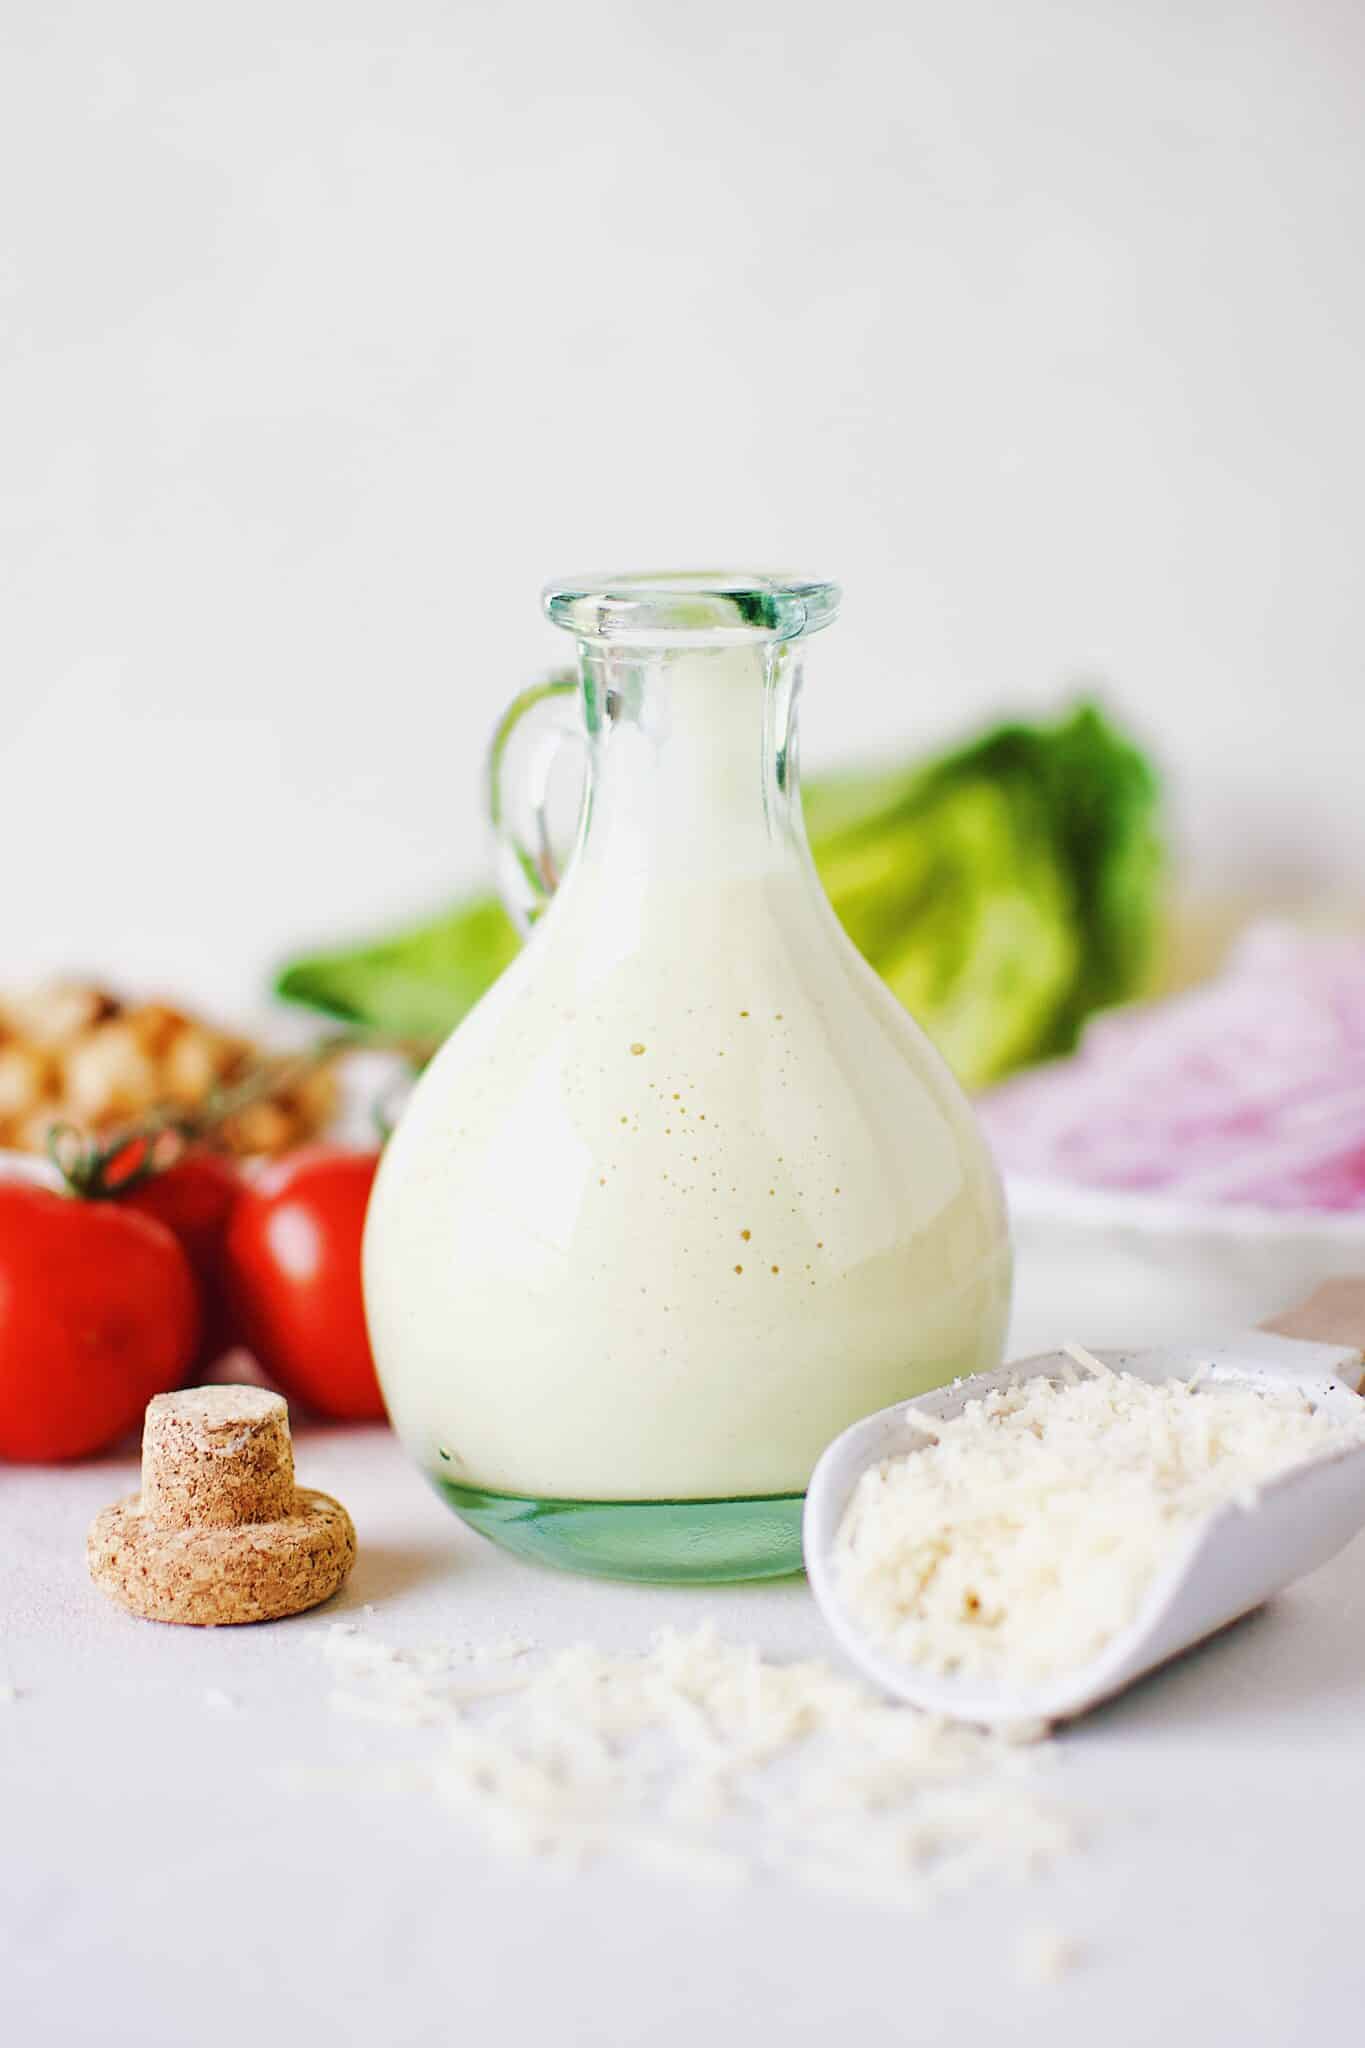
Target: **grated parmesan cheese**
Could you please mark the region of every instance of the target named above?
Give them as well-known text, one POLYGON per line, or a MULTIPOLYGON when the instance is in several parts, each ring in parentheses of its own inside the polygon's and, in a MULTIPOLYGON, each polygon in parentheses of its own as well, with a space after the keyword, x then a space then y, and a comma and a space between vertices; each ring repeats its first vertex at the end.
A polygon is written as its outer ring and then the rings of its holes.
POLYGON ((1034 1987, 1045 1987, 1059 1982, 1077 1966, 1081 1953, 1078 1944, 1065 1935, 1050 1929, 1032 1929, 1023 1931, 1014 1944, 1015 1976, 1020 1983, 1034 1987))
POLYGON ((1290 1466, 1365 1435, 1365 1421, 1348 1423, 1314 1410, 1298 1393, 1202 1380, 1153 1383, 1108 1368, 1076 1345, 1067 1352, 1091 1377, 1059 1382, 1040 1375, 971 1401, 953 1421, 937 1423, 938 1441, 870 1469, 858 1482, 835 1542, 836 1571, 849 1610, 887 1653, 926 1672, 1029 1682, 1080 1669, 1135 1617, 1148 1587, 1196 1523, 1230 1502, 1253 1505, 1259 1485, 1290 1466))
POLYGON ((453 1687, 435 1652, 405 1652, 331 1631, 323 1650, 343 1682, 332 1699, 340 1711, 405 1724, 440 1724, 445 1740, 423 1776, 444 1804, 496 1850, 570 1872, 603 1858, 710 1884, 734 1885, 764 1874, 900 1907, 916 1907, 981 1879, 1027 1875, 1073 1846, 1073 1825, 1038 1790, 1046 1752, 897 1705, 820 1661, 777 1663, 706 1628, 687 1635, 665 1630, 644 1653, 620 1655, 580 1643, 512 1676, 497 1696, 453 1687))
POLYGON ((1086 1348, 1074 1342, 1068 1342, 1061 1346, 1066 1355, 1086 1372, 1096 1379, 1114 1377, 1113 1370, 1086 1348))

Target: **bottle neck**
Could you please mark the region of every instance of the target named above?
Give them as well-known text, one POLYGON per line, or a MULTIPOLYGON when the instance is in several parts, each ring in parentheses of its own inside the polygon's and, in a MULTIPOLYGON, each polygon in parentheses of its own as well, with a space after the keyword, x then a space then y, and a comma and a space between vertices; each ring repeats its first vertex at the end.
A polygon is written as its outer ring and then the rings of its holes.
POLYGON ((585 645, 581 654, 592 763, 581 860, 647 878, 709 883, 769 873, 799 860, 804 844, 797 784, 795 712, 800 661, 790 644, 771 640, 733 645, 642 649, 585 645))

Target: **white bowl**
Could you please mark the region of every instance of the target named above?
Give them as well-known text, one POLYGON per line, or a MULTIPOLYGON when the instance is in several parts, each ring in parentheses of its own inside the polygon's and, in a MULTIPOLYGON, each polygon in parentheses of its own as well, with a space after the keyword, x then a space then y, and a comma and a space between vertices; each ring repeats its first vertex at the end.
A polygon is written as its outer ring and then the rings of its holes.
POLYGON ((1072 1339, 1099 1346, 1183 1342, 1249 1328, 1306 1296, 1323 1280, 1345 1272, 1365 1272, 1365 1212, 1284 1211, 1193 1202, 1171 1195, 1107 1190, 1009 1175, 1007 1185, 1016 1249, 1015 1305, 1010 1344, 1011 1355, 1052 1348, 1072 1339))

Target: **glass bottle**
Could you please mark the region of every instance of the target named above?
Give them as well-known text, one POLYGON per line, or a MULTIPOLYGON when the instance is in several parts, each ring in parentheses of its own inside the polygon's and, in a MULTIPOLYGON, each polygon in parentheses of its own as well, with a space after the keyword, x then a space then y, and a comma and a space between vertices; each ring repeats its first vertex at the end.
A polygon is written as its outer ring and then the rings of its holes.
POLYGON ((451 1037, 423 1075, 384 1155, 367 1223, 364 1281, 384 1394, 404 1444, 464 1520, 509 1548, 549 1563, 624 1578, 701 1581, 775 1575, 799 1568, 801 1497, 817 1455, 839 1430, 866 1412, 999 1361, 1008 1309, 1011 1257, 1000 1183, 970 1108, 939 1055, 843 933, 819 882, 804 838, 797 778, 796 714, 802 640, 835 616, 835 585, 755 576, 622 577, 550 587, 546 610, 578 643, 580 683, 550 685, 517 701, 494 750, 494 805, 508 899, 533 930, 522 953, 451 1037), (588 767, 575 850, 557 890, 543 803, 548 766, 569 731, 586 747, 588 767))

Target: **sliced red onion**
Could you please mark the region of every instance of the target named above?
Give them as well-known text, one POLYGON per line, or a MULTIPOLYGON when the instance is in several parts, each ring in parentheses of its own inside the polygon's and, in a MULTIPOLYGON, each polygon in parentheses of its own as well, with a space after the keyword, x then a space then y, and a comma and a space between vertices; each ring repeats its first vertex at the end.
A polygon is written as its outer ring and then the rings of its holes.
POLYGON ((1218 980, 1178 997, 1110 1013, 1092 1022, 1076 1055, 1024 1074, 983 1097, 979 1109, 1006 1171, 1106 1188, 1170 1191, 1191 1199, 1285 1209, 1365 1209, 1365 939, 1304 934, 1266 926, 1249 933, 1218 980))

